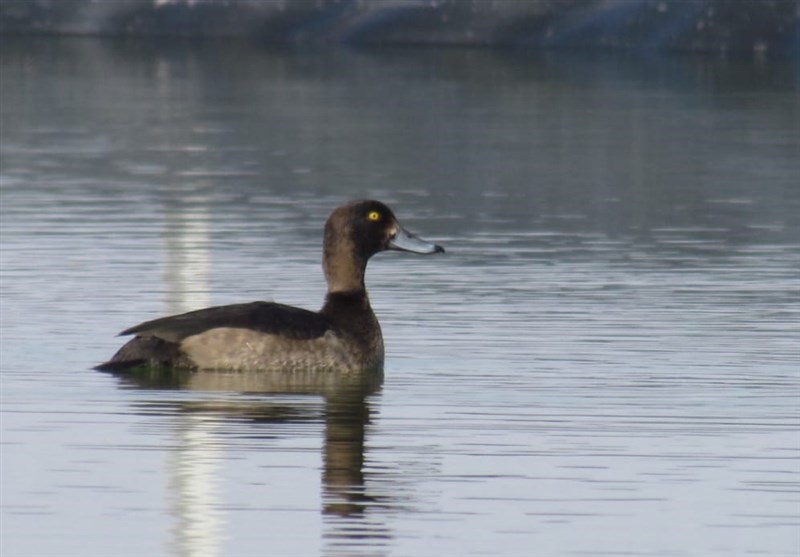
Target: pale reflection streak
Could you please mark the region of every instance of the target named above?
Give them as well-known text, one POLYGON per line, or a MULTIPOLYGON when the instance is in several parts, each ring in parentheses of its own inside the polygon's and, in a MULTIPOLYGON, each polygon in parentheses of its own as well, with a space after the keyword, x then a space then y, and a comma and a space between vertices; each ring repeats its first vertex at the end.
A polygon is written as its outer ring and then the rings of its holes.
POLYGON ((221 555, 222 535, 225 519, 220 509, 220 488, 216 480, 221 454, 215 439, 218 421, 215 417, 198 413, 181 413, 176 427, 177 445, 169 460, 169 486, 171 502, 171 511, 176 520, 172 530, 174 554, 180 557, 216 557, 221 555))
POLYGON ((208 201, 207 196, 197 196, 175 202, 165 208, 165 281, 167 292, 167 304, 169 313, 180 313, 209 306, 210 302, 208 279, 210 266, 210 253, 209 249, 210 231, 208 201))
MULTIPOLYGON (((172 528, 174 553, 180 557, 216 557, 221 555, 222 535, 225 519, 221 511, 219 486, 216 481, 216 473, 219 467, 220 453, 214 440, 218 423, 216 417, 201 413, 180 413, 176 428, 177 444, 169 463, 171 509, 176 521, 172 528)), ((208 279, 210 264, 209 240, 210 234, 208 200, 206 196, 183 196, 165 200, 165 284, 167 291, 167 304, 169 313, 181 313, 210 305, 208 279)))

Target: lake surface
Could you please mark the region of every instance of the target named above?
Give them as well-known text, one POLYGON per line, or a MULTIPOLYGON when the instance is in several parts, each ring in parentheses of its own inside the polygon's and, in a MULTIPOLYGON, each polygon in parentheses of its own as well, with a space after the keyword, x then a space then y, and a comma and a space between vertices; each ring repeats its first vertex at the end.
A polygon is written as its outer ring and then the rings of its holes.
POLYGON ((9 557, 203 556, 797 556, 800 543, 800 70, 778 61, 444 49, 285 51, 231 44, 2 39, 0 88, 2 485, 0 553, 9 557), (331 209, 345 200, 366 197, 384 199, 408 228, 448 248, 443 256, 380 253, 371 263, 367 280, 387 345, 385 380, 339 381, 327 377, 205 373, 118 377, 91 370, 122 344, 116 332, 146 319, 214 304, 270 299, 314 309, 320 305, 325 287, 320 267, 322 224, 331 209))

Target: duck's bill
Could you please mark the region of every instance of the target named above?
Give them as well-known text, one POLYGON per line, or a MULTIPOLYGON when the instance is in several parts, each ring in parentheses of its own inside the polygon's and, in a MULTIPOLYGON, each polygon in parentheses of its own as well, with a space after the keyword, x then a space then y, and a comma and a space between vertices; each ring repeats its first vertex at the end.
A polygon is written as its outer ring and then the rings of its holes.
POLYGON ((388 244, 389 249, 402 251, 406 251, 421 254, 443 253, 445 251, 443 247, 427 241, 412 234, 399 226, 396 233, 390 240, 388 244))

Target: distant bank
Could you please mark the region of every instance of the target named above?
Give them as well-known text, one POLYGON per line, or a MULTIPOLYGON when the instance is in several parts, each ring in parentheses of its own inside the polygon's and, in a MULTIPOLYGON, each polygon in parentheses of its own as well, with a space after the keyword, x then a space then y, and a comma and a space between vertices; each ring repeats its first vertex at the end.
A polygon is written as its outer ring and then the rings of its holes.
POLYGON ((232 37, 286 44, 327 43, 372 44, 421 44, 559 48, 606 48, 738 52, 800 57, 800 0, 300 0, 3 0, 0 4, 0 34, 57 34, 213 38, 232 37))

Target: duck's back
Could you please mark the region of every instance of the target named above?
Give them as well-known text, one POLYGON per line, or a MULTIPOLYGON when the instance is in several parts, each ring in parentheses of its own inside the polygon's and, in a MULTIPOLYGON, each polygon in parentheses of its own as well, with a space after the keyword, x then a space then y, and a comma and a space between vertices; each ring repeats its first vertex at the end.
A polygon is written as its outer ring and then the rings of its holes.
POLYGON ((125 335, 134 334, 138 335, 155 336, 171 342, 180 342, 188 338, 216 328, 227 327, 251 330, 267 334, 275 334, 297 339, 312 339, 323 335, 331 326, 330 320, 318 313, 303 309, 278 303, 259 301, 255 302, 212 307, 148 321, 127 329, 120 334, 125 335))

